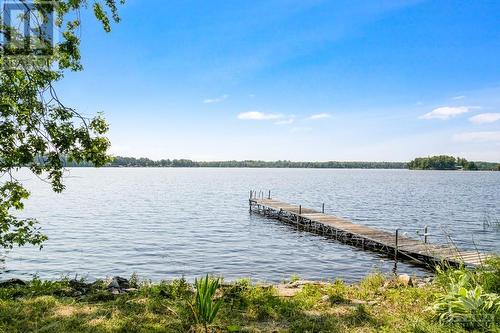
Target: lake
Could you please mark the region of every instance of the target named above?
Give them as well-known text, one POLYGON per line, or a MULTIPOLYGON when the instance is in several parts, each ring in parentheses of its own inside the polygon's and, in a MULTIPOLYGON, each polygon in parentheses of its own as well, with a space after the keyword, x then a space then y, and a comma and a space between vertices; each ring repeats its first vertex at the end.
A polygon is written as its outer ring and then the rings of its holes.
MULTIPOLYGON (((413 238, 417 229, 428 225, 431 233, 430 242, 445 242, 448 235, 461 248, 500 252, 500 228, 484 226, 484 221, 500 220, 500 172, 489 172, 323 169, 116 168, 75 168, 69 170, 65 181, 68 188, 61 194, 54 194, 48 185, 24 171, 18 176, 33 192, 21 216, 37 218, 49 238, 41 251, 34 247, 16 248, 4 254, 0 269, 0 278, 30 278, 35 274, 44 279, 57 279, 63 276, 93 279, 117 275, 128 277, 135 271, 141 278, 157 280, 185 277, 190 280, 207 273, 222 275, 228 280, 250 278, 255 281, 279 282, 295 274, 305 279, 322 280, 343 279, 352 283, 372 271, 391 272, 395 263, 385 256, 363 251, 305 231, 298 231, 282 222, 248 214, 249 189, 272 191, 273 198, 320 210, 324 201, 326 212, 350 219, 358 223, 394 232, 397 227, 413 238)), ((397 267, 398 273, 427 274, 425 270, 400 261, 397 267)))

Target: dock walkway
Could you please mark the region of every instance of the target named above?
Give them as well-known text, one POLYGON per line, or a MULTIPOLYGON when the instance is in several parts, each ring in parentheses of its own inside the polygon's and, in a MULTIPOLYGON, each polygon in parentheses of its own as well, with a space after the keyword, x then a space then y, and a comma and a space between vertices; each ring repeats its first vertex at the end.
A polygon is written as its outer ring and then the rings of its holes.
POLYGON ((250 213, 256 213, 288 223, 300 228, 304 229, 333 238, 338 241, 352 245, 367 250, 385 253, 395 259, 409 259, 418 263, 429 265, 441 264, 475 266, 483 264, 488 255, 474 251, 462 251, 451 245, 444 245, 432 244, 428 242, 427 232, 424 233, 424 240, 419 240, 406 237, 397 230, 393 233, 354 223, 348 220, 324 213, 324 204, 321 212, 311 209, 271 199, 270 194, 268 198, 257 198, 255 192, 251 191, 249 201, 250 213))

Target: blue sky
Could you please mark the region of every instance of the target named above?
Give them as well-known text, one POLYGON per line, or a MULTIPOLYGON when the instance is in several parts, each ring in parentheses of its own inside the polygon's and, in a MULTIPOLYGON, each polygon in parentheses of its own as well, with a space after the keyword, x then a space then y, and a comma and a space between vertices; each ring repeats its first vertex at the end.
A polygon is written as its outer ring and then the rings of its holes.
POLYGON ((453 154, 475 160, 500 161, 500 1, 342 1, 303 0, 205 1, 157 1, 129 0, 120 10, 122 21, 110 34, 105 34, 89 13, 83 13, 82 42, 83 72, 68 74, 59 87, 62 97, 88 115, 102 111, 111 124, 112 154, 156 158, 187 158, 201 160, 252 159, 406 161, 418 156, 437 154, 453 154))

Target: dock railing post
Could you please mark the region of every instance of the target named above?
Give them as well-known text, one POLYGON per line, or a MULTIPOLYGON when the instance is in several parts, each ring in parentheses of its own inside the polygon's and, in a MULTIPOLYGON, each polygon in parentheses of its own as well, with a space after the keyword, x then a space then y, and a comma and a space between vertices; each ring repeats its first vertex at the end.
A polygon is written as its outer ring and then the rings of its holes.
POLYGON ((271 199, 271 192, 269 189, 268 195, 268 199, 271 199))
POLYGON ((424 243, 427 244, 428 242, 428 227, 429 226, 425 225, 424 230, 424 243))
POLYGON ((325 211, 325 205, 323 202, 322 207, 322 212, 324 215, 325 211))

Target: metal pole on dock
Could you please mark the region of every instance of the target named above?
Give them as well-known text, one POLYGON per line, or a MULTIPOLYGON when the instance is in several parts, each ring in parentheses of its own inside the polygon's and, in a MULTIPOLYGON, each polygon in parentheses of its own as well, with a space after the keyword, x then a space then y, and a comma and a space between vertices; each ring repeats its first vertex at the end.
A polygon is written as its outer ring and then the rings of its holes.
POLYGON ((325 211, 325 205, 323 202, 322 207, 322 212, 324 215, 325 211))
POLYGON ((303 214, 302 213, 302 208, 300 204, 299 206, 299 215, 303 214))
POLYGON ((271 199, 271 192, 269 189, 268 195, 268 199, 271 199))
POLYGON ((425 225, 424 230, 424 243, 426 243, 427 245, 428 239, 428 227, 429 226, 425 225))

